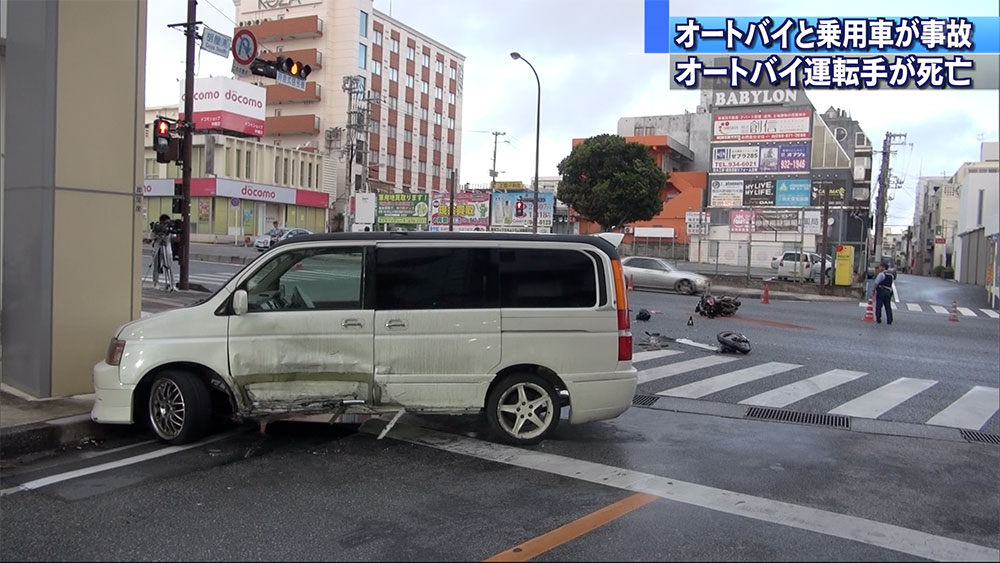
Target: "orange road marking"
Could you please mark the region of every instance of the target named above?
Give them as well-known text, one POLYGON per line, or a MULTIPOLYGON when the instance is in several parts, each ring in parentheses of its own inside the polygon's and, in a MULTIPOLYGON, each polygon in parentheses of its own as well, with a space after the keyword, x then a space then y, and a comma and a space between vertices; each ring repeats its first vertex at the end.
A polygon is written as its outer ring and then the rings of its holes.
POLYGON ((636 493, 617 502, 587 515, 547 533, 527 541, 513 548, 495 555, 485 560, 487 562, 525 562, 561 545, 571 541, 639 508, 661 498, 654 495, 642 493, 636 493))

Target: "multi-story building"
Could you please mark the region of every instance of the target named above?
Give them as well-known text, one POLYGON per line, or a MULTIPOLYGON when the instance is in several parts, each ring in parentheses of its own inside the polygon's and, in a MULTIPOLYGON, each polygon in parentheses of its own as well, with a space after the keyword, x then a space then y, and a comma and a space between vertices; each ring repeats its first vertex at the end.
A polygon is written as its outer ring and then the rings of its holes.
POLYGON ((949 176, 921 176, 917 181, 915 192, 915 209, 913 223, 912 251, 908 265, 911 273, 919 275, 928 275, 932 273, 934 265, 935 238, 936 224, 932 215, 937 192, 948 182, 949 176))
MULTIPOLYGON (((264 143, 283 146, 316 147, 325 157, 322 190, 330 192, 335 217, 349 209, 349 195, 355 190, 432 192, 447 190, 453 171, 460 169, 463 55, 373 8, 373 0, 299 0, 293 3, 270 0, 235 0, 238 26, 252 30, 261 47, 260 59, 274 60, 278 56, 289 56, 312 67, 303 92, 258 76, 245 76, 240 79, 267 87, 267 111, 264 143)), ((340 231, 348 226, 342 219, 329 227, 340 231)))
POLYGON ((997 240, 1000 235, 1000 169, 1000 145, 996 142, 982 143, 979 162, 965 162, 952 177, 951 182, 959 187, 959 211, 956 223, 955 260, 955 278, 960 282, 986 287, 992 305, 997 307, 997 265, 998 261, 997 240))

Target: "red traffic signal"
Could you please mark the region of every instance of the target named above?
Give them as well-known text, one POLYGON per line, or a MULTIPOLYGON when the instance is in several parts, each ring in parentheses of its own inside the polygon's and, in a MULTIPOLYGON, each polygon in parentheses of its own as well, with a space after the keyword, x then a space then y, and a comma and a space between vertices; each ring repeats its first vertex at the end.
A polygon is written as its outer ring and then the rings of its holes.
POLYGON ((158 136, 168 136, 170 131, 169 130, 169 123, 164 120, 156 120, 155 125, 155 129, 158 136))
POLYGON ((525 205, 523 201, 519 199, 515 204, 515 217, 525 217, 525 205))
POLYGON ((155 119, 153 123, 153 146, 159 163, 169 163, 178 159, 179 153, 179 140, 172 137, 171 132, 171 126, 170 122, 164 119, 155 119))

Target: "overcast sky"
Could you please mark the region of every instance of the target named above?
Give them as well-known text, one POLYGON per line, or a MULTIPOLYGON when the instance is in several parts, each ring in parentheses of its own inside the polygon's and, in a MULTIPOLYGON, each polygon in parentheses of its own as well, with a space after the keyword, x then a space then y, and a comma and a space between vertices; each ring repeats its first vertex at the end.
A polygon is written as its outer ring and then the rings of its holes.
MULTIPOLYGON (((509 53, 516 50, 534 65, 541 79, 542 99, 540 153, 540 176, 556 176, 558 162, 570 152, 572 138, 616 132, 619 117, 676 114, 696 110, 698 92, 670 89, 671 73, 666 55, 643 54, 643 0, 375 0, 375 7, 465 55, 465 67, 461 182, 488 182, 493 152, 493 130, 506 132, 497 151, 497 166, 503 179, 530 182, 534 170, 536 83, 530 68, 524 62, 511 60, 509 53)), ((900 225, 912 222, 916 178, 920 175, 952 174, 963 162, 979 160, 979 138, 997 141, 1000 99, 997 91, 809 91, 808 95, 820 112, 832 105, 847 110, 857 119, 877 147, 887 131, 906 134, 909 145, 897 147, 892 163, 893 174, 904 180, 904 187, 893 194, 887 224, 900 225)), ((185 0, 149 0, 147 64, 147 105, 177 104, 184 70, 184 36, 165 25, 185 20, 185 0)), ((984 0, 888 0, 877 3, 866 0, 837 0, 836 16, 998 16, 997 3, 984 0)), ((833 16, 813 9, 831 4, 774 0, 671 0, 671 16, 833 16)), ((197 17, 210 27, 231 35, 235 10, 232 0, 199 0, 197 17)), ((229 75, 232 60, 202 52, 196 68, 199 76, 229 75)))

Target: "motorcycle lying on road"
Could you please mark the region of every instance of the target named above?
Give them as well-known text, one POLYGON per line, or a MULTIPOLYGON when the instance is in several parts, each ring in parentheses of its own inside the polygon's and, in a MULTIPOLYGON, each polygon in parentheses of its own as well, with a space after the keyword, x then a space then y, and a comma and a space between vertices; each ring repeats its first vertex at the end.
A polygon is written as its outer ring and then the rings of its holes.
POLYGON ((694 311, 705 317, 712 318, 719 316, 731 316, 735 314, 741 305, 740 299, 728 296, 715 297, 708 293, 702 294, 702 296, 694 311))

